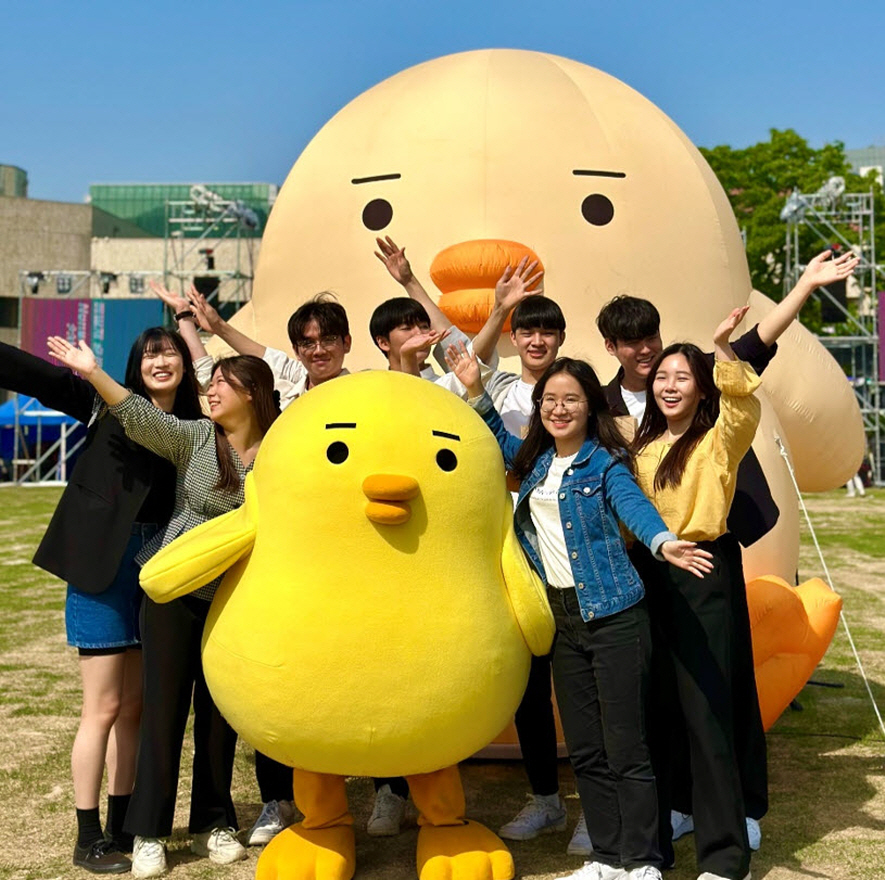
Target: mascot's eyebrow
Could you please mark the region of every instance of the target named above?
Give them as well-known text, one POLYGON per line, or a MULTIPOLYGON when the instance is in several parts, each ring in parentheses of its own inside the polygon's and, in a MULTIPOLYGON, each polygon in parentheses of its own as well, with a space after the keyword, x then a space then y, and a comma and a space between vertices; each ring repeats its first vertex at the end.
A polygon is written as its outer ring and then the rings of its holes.
POLYGON ((576 176, 595 176, 613 178, 625 178, 627 173, 614 171, 576 169, 572 173, 576 176))
POLYGON ((402 175, 399 173, 393 173, 391 174, 386 174, 352 179, 352 184, 356 185, 366 183, 390 180, 395 180, 400 179, 402 175))
POLYGON ((357 427, 356 423, 327 423, 325 426, 326 429, 353 428, 355 429, 357 427))
POLYGON ((433 430, 431 435, 446 438, 458 441, 460 441, 460 436, 458 435, 441 431, 433 430))

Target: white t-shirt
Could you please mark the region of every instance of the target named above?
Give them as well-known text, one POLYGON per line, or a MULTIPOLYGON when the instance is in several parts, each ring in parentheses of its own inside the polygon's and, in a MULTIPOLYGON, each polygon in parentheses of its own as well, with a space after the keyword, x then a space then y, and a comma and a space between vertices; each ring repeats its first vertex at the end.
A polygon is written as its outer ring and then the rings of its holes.
POLYGON ((633 392, 621 386, 621 391, 622 397, 630 415, 639 422, 643 419, 646 406, 646 391, 633 392))
POLYGON ((527 383, 518 378, 508 389, 498 408, 499 414, 508 432, 519 438, 523 438, 532 412, 532 394, 535 386, 527 383))
POLYGON ((540 554, 545 571, 548 584, 560 588, 567 588, 575 586, 559 510, 558 497, 563 475, 576 457, 577 453, 564 457, 554 456, 548 473, 544 480, 533 489, 529 497, 529 507, 531 518, 536 530, 540 554))

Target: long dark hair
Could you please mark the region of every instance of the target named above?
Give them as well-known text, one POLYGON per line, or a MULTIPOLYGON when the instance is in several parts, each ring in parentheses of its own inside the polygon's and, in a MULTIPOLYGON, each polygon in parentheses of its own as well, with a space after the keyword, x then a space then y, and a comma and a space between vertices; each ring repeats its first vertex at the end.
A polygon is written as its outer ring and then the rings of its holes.
MULTIPOLYGON (((240 355, 221 359, 215 365, 213 372, 220 371, 229 384, 241 388, 251 395, 251 404, 258 428, 263 437, 280 412, 278 401, 274 393, 274 378, 270 367, 260 358, 250 355, 240 355)), ((215 427, 216 450, 219 468, 219 479, 214 488, 234 492, 240 485, 240 479, 233 460, 230 444, 226 441, 223 427, 216 422, 215 427)))
POLYGON ((538 456, 553 445, 554 441, 541 421, 540 404, 548 380, 556 374, 565 373, 574 378, 580 385, 588 401, 587 436, 594 438, 615 457, 632 468, 632 457, 626 442, 621 435, 611 413, 598 377, 592 367, 584 361, 561 356, 552 363, 538 381, 532 393, 533 408, 525 438, 515 457, 512 473, 519 480, 525 479, 531 471, 538 456))
POLYGON ((150 400, 150 396, 145 387, 141 371, 142 360, 145 355, 154 355, 171 346, 181 356, 183 365, 183 377, 176 391, 172 412, 177 417, 183 419, 197 419, 203 417, 199 396, 199 388, 190 354, 184 341, 177 331, 161 327, 152 327, 145 330, 137 337, 130 350, 126 367, 124 385, 135 394, 150 400))
POLYGON ((671 355, 680 354, 685 357, 698 389, 702 396, 691 424, 684 434, 676 441, 660 463, 655 474, 654 488, 659 491, 669 486, 678 487, 681 482, 688 459, 702 438, 714 425, 719 414, 720 393, 714 382, 712 367, 707 356, 695 345, 688 343, 676 343, 665 348, 655 359, 647 379, 646 388, 646 406, 643 418, 632 444, 635 455, 667 430, 667 420, 654 399, 654 379, 664 360, 671 355))

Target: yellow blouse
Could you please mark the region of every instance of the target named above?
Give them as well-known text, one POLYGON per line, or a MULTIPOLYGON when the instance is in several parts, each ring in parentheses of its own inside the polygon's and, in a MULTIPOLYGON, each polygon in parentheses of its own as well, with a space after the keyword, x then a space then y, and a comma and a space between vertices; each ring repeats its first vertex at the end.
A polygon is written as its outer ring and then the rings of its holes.
POLYGON ((726 521, 735 492, 737 467, 751 445, 761 416, 761 405, 753 394, 761 381, 750 365, 741 361, 717 361, 714 366, 714 380, 721 393, 720 412, 715 424, 700 441, 688 459, 680 485, 659 490, 654 487, 655 474, 660 463, 673 444, 662 440, 653 441, 636 456, 636 481, 656 507, 668 528, 684 540, 707 541, 716 539, 727 531, 726 521))

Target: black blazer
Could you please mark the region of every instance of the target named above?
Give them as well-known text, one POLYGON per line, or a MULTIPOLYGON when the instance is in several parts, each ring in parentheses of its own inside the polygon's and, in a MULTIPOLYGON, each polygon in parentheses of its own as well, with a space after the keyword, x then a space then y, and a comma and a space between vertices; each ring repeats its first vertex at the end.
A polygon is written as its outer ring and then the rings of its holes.
MULTIPOLYGON (((760 463, 751 447, 738 466, 735 494, 727 521, 728 529, 744 547, 749 547, 772 529, 779 518, 779 510, 772 496, 760 463)), ((738 359, 749 363, 760 376, 776 353, 777 345, 766 346, 758 336, 758 330, 756 326, 731 344, 738 359)), ((604 387, 604 392, 612 414, 616 416, 630 415, 621 392, 621 380, 624 369, 620 369, 614 379, 604 387)), ((711 364, 714 358, 713 354, 708 354, 711 364)))
POLYGON ((128 439, 118 421, 107 413, 90 424, 98 400, 94 388, 67 368, 59 367, 12 346, 0 343, 0 387, 35 397, 46 406, 63 412, 90 426, 84 446, 45 534, 34 556, 34 563, 88 593, 100 593, 107 589, 117 572, 139 511, 153 486, 159 491, 159 507, 166 521, 171 514, 175 490, 175 469, 173 465, 128 439))

